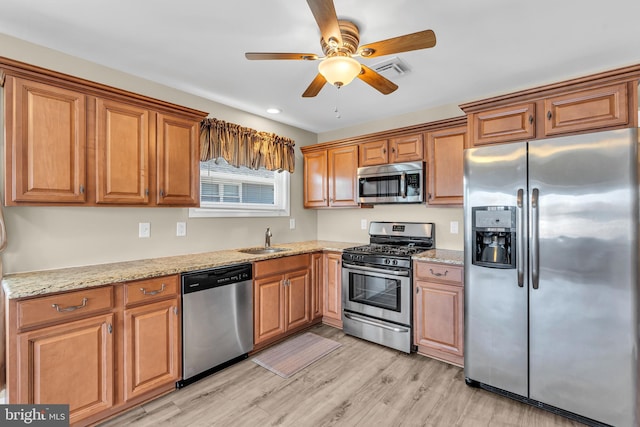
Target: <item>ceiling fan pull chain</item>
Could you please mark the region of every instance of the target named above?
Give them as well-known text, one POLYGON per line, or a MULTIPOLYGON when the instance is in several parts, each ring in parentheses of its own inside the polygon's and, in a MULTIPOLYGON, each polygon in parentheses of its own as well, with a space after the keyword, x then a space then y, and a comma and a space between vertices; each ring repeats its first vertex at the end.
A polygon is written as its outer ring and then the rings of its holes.
POLYGON ((341 118, 341 114, 340 114, 338 106, 339 96, 340 86, 336 86, 336 99, 335 108, 334 112, 336 113, 336 117, 337 119, 341 118))

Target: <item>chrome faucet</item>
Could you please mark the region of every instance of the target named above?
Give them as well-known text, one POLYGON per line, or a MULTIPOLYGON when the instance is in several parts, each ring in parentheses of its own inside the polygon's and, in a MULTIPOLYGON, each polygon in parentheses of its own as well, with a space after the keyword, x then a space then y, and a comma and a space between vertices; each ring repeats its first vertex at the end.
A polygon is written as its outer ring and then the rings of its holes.
POLYGON ((269 227, 266 229, 265 236, 265 248, 269 248, 271 245, 271 240, 272 234, 269 227))

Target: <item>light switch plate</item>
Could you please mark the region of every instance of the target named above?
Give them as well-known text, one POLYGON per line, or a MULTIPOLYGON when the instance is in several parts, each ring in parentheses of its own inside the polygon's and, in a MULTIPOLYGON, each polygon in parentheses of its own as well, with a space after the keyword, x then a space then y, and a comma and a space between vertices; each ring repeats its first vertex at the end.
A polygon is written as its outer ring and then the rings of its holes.
POLYGON ((366 230, 367 228, 367 220, 365 219, 361 219, 361 228, 362 230, 366 230))
POLYGON ((458 234, 459 230, 459 225, 457 221, 451 221, 450 224, 450 233, 453 234, 458 234))
POLYGON ((186 235, 186 222, 177 222, 176 229, 176 236, 181 237, 187 236, 186 235))
POLYGON ((150 236, 150 223, 146 222, 142 223, 143 222, 139 223, 139 238, 149 238, 150 236))
POLYGON ((294 218, 290 218, 289 222, 289 226, 291 230, 295 229, 296 227, 295 219, 294 218))

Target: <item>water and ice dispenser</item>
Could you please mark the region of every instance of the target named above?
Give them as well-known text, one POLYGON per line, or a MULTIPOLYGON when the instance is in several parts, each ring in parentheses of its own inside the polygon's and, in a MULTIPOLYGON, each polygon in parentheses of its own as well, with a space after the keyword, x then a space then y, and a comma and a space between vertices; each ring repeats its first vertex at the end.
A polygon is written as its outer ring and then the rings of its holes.
POLYGON ((515 268, 516 250, 516 206, 483 206, 472 208, 472 227, 473 249, 472 264, 493 268, 515 268))

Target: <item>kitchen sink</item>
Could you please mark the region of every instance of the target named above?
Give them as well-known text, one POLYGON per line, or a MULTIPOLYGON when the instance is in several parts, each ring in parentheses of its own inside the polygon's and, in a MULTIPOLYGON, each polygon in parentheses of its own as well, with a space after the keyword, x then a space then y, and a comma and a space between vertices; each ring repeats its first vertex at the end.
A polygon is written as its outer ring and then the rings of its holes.
POLYGON ((255 248, 240 249, 238 251, 243 253, 259 255, 260 254, 268 254, 280 252, 289 250, 288 248, 266 247, 257 247, 255 248))

